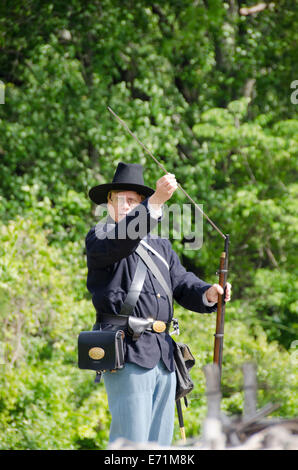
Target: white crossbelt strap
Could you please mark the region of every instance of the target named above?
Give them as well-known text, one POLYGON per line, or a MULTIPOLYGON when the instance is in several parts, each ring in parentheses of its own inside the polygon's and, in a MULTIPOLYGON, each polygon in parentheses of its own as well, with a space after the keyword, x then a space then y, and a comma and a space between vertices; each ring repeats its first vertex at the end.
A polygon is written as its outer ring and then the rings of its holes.
POLYGON ((168 270, 169 270, 169 266, 166 260, 155 250, 148 244, 143 240, 142 240, 139 242, 143 245, 157 256, 158 256, 159 259, 164 263, 168 270))

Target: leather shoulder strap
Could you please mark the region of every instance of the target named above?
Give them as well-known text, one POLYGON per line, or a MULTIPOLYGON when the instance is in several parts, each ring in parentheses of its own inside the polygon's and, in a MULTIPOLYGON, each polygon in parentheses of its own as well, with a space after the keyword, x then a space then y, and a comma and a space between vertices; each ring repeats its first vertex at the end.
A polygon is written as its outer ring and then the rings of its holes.
POLYGON ((148 250, 152 251, 164 264, 167 268, 169 271, 169 266, 166 260, 151 246, 143 240, 141 240, 140 243, 145 246, 148 250))
POLYGON ((172 293, 168 286, 168 285, 165 280, 154 261, 152 259, 143 247, 139 244, 136 250, 136 253, 142 258, 145 263, 157 280, 160 283, 167 295, 171 306, 172 308, 173 298, 172 293))
POLYGON ((131 315, 135 307, 143 286, 147 272, 147 268, 141 258, 139 258, 135 274, 133 280, 126 298, 121 308, 120 315, 131 315))

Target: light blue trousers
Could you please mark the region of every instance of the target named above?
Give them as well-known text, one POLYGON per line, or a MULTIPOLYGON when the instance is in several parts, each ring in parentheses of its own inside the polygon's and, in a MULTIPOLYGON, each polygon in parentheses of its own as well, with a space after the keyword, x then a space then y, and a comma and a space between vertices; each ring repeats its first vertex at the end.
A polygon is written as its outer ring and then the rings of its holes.
POLYGON ((103 376, 108 398, 109 409, 112 417, 109 441, 110 443, 121 437, 133 442, 144 443, 152 441, 164 446, 169 446, 172 441, 174 425, 176 377, 175 372, 169 372, 161 360, 154 369, 146 369, 135 364, 131 363, 126 363, 124 368, 113 373, 109 372, 105 372, 103 376))

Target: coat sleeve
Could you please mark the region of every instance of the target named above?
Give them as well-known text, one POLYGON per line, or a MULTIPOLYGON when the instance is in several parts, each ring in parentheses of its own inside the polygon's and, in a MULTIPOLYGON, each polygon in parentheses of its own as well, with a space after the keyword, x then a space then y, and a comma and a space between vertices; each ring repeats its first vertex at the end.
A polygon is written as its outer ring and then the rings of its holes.
POLYGON ((211 313, 217 310, 217 304, 211 307, 206 306, 203 302, 203 295, 206 290, 208 290, 211 285, 197 277, 194 273, 187 271, 181 263, 179 258, 171 246, 169 246, 170 254, 170 274, 172 283, 173 295, 174 299, 183 307, 189 310, 200 313, 211 313))
POLYGON ((85 240, 88 268, 97 269, 104 268, 117 262, 133 253, 137 247, 141 239, 150 232, 159 221, 158 219, 151 217, 147 198, 140 204, 123 218, 120 222, 115 224, 112 228, 108 230, 107 225, 100 225, 100 231, 97 226, 93 227, 88 233, 85 240))

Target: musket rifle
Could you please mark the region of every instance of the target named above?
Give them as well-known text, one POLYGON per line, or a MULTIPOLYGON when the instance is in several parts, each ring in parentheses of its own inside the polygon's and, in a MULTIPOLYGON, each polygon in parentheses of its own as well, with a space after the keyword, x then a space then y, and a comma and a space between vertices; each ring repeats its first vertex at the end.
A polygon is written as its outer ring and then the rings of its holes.
POLYGON ((218 365, 221 378, 222 363, 223 351, 224 327, 225 313, 225 300, 224 302, 226 283, 227 283, 228 267, 229 241, 229 237, 228 233, 225 237, 224 251, 222 253, 220 259, 220 264, 218 273, 219 275, 219 283, 224 291, 223 295, 219 295, 218 299, 217 308, 216 328, 214 344, 214 349, 213 362, 218 365))

